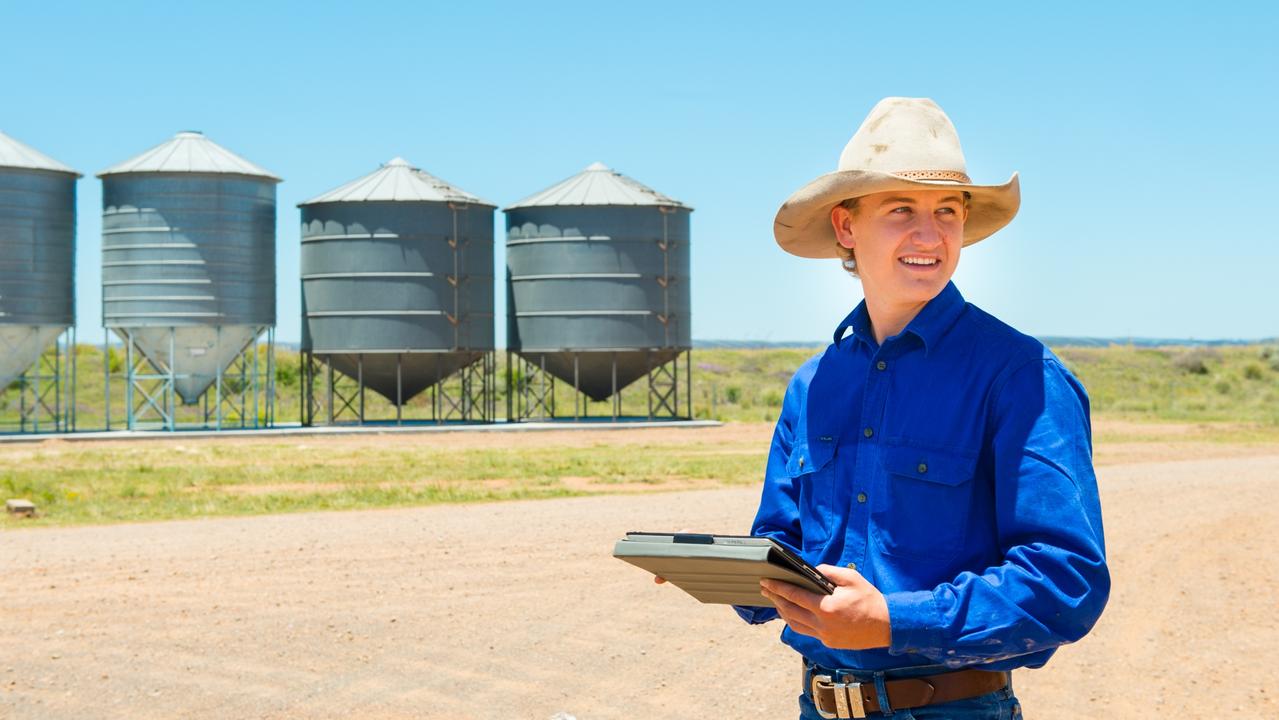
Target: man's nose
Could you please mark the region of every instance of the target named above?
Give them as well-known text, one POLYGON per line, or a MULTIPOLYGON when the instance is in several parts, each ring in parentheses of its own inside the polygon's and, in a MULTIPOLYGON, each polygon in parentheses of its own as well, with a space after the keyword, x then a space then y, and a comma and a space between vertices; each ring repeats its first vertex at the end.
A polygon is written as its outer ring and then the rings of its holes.
POLYGON ((928 248, 933 248, 939 245, 943 242, 946 230, 937 219, 928 218, 920 222, 913 235, 912 239, 918 246, 928 248))

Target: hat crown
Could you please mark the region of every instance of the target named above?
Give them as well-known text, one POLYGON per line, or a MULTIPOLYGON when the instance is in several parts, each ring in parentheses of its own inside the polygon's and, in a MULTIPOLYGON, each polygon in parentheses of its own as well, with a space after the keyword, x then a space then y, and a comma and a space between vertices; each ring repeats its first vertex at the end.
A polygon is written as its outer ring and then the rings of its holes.
POLYGON ((899 175, 936 174, 939 179, 952 172, 966 176, 966 164, 956 129, 947 115, 932 99, 924 98, 888 97, 877 103, 845 147, 839 159, 838 171, 873 171, 899 175))

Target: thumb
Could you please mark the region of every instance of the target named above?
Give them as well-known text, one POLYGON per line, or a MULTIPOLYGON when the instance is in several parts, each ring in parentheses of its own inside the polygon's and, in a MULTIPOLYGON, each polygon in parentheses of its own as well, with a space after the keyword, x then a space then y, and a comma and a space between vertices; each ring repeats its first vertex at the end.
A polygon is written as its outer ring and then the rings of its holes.
POLYGON ((837 585, 843 587, 868 585, 869 584, 862 575, 856 571, 846 567, 824 564, 820 564, 816 569, 837 585))

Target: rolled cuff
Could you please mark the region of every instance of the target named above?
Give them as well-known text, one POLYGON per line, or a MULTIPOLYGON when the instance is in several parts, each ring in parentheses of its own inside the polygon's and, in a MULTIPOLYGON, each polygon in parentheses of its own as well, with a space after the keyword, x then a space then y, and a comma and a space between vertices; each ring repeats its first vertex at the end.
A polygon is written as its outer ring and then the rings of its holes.
POLYGON ((749 624, 762 624, 778 618, 779 614, 775 608, 771 607, 739 606, 732 606, 739 616, 749 624))
POLYGON ((928 654, 945 645, 943 634, 944 623, 932 592, 931 590, 889 593, 885 597, 889 613, 891 639, 888 651, 892 655, 909 654, 928 654))

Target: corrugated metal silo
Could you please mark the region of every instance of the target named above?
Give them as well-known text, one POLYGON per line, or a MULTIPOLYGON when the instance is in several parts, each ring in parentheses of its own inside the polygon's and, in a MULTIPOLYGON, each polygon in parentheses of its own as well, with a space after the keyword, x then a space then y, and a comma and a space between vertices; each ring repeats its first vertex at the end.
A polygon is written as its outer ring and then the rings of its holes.
POLYGON ((140 351, 155 372, 138 372, 136 358, 129 358, 129 427, 144 414, 154 413, 166 428, 175 426, 174 394, 189 406, 205 401, 203 424, 254 426, 271 423, 272 407, 271 374, 249 364, 258 365, 257 340, 265 332, 269 338, 265 365, 271 365, 275 307, 275 256, 276 176, 209 140, 202 133, 187 131, 131 159, 98 173, 103 182, 103 324, 125 340, 129 352, 140 351), (238 396, 239 405, 225 418, 224 403, 238 396), (251 386, 254 408, 248 408, 245 396, 251 386), (145 396, 140 404, 135 389, 145 396))
MULTIPOLYGON (((308 365, 303 385, 312 398, 304 402, 304 422, 314 422, 325 401, 314 396, 317 367, 311 358, 357 381, 360 400, 355 419, 364 422, 363 388, 374 390, 399 408, 425 389, 434 387, 432 419, 491 420, 494 336, 493 215, 496 206, 439 179, 396 157, 371 173, 301 204, 301 259, 304 351, 308 365), (438 384, 460 370, 479 370, 479 378, 469 378, 461 397, 440 396, 448 391, 438 384), (483 389, 470 387, 470 380, 477 380, 483 389)), ((334 402, 329 399, 329 423, 335 420, 334 402)))
MULTIPOLYGON (((594 401, 606 399, 645 375, 650 376, 650 416, 656 398, 658 415, 680 415, 678 357, 691 348, 689 221, 691 208, 597 162, 576 175, 506 208, 507 234, 508 346, 531 366, 572 385, 594 401), (653 387, 657 371, 664 371, 659 387, 653 387)), ((545 407, 533 414, 547 414, 545 407)))
POLYGON ((0 392, 18 379, 18 416, 13 425, 18 430, 74 430, 74 281, 76 180, 83 175, 0 131, 0 392), (45 355, 50 346, 70 330, 51 358, 45 355))

